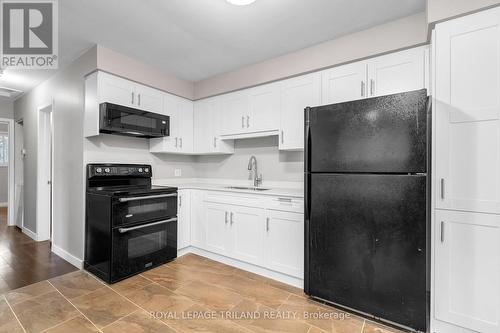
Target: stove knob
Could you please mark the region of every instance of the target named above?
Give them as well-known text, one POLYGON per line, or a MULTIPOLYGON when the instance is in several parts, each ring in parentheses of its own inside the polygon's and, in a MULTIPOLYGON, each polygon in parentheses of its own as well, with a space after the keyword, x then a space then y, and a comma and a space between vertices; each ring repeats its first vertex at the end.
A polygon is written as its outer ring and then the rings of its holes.
POLYGON ((106 168, 104 169, 105 173, 109 173, 111 171, 110 168, 106 168))
POLYGON ((102 171, 102 168, 98 167, 100 168, 96 168, 96 172, 99 173, 103 172, 102 171))
POLYGON ((142 167, 141 169, 140 167, 138 170, 139 173, 142 173, 143 171, 142 167))

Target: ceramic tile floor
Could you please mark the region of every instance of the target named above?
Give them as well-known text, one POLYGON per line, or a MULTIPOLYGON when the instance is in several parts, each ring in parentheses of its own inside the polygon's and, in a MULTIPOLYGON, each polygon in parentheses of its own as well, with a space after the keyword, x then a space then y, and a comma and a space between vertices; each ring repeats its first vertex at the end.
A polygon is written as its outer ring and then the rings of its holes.
POLYGON ((107 285, 84 271, 78 271, 33 284, 4 294, 0 298, 0 332, 58 332, 65 333, 102 332, 106 333, 167 332, 243 332, 352 333, 397 333, 398 331, 310 300, 305 297, 301 290, 287 285, 204 258, 189 254, 167 264, 113 285, 107 285), (324 318, 314 318, 321 314, 324 318))

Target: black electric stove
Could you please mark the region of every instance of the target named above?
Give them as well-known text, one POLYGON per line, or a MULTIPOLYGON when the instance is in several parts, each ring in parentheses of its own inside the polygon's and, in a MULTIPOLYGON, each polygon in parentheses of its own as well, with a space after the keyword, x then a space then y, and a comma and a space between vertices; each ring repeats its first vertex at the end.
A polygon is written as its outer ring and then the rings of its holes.
POLYGON ((86 224, 85 258, 84 268, 109 283, 113 283, 176 258, 177 254, 177 188, 151 185, 152 171, 151 165, 119 164, 88 164, 87 169, 86 224))

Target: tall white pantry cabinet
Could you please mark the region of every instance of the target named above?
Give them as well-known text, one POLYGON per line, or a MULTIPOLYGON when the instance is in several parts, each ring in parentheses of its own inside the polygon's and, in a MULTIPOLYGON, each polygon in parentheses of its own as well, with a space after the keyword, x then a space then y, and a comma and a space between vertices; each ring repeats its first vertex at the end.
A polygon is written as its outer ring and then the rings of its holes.
POLYGON ((434 119, 433 188, 432 253, 432 294, 431 332, 442 333, 500 333, 500 6, 485 11, 437 24, 433 35, 432 58, 433 78, 432 87, 434 119))

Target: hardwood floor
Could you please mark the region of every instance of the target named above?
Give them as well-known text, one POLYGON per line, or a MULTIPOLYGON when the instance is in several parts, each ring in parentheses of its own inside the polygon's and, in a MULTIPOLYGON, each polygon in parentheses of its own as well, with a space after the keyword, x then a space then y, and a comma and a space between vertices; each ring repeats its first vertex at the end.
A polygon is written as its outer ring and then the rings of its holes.
POLYGON ((14 226, 7 226, 7 208, 0 208, 0 293, 10 290, 12 290, 77 270, 78 269, 67 262, 50 251, 50 242, 36 242, 21 232, 20 229, 14 226))
POLYGON ((137 332, 150 333, 173 332, 256 333, 277 332, 308 333, 402 333, 396 330, 308 299, 299 289, 198 256, 189 254, 164 265, 113 285, 107 285, 84 271, 78 271, 9 292, 0 297, 0 332, 66 332, 79 333, 90 332, 119 333, 137 332))

